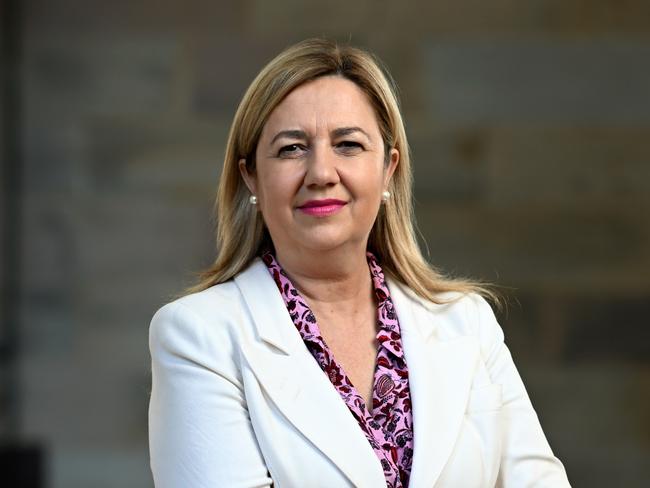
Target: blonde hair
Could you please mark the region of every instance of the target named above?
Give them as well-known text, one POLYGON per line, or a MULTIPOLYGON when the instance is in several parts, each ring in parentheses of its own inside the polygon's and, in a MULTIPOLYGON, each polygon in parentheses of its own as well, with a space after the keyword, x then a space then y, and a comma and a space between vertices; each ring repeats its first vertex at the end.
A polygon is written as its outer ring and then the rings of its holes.
POLYGON ((357 84, 366 94, 375 111, 387 156, 393 147, 399 151, 400 159, 389 185, 391 197, 381 209, 369 236, 368 249, 375 254, 386 275, 406 285, 422 298, 438 303, 445 301, 440 297, 440 293, 455 292, 462 294, 474 292, 493 298, 495 294, 483 285, 466 280, 447 278, 428 264, 421 252, 415 237, 412 201, 412 171, 408 144, 393 79, 377 58, 364 50, 322 39, 309 39, 289 47, 266 65, 250 85, 237 109, 228 138, 223 167, 216 198, 215 211, 217 222, 217 256, 214 264, 199 274, 200 282, 186 291, 196 292, 230 279, 245 268, 254 258, 273 246, 261 216, 249 203, 250 194, 241 176, 238 165, 240 159, 245 159, 249 170, 254 170, 256 148, 264 126, 271 113, 287 94, 302 84, 320 77, 332 75, 343 77, 357 84))

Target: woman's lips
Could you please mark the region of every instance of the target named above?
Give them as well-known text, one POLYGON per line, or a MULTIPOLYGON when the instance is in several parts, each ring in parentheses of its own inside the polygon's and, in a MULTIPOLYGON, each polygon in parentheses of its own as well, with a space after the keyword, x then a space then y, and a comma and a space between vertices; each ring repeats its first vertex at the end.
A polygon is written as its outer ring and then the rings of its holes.
POLYGON ((347 202, 335 199, 325 199, 321 200, 310 200, 298 207, 299 210, 308 215, 315 216, 328 216, 337 213, 347 202))

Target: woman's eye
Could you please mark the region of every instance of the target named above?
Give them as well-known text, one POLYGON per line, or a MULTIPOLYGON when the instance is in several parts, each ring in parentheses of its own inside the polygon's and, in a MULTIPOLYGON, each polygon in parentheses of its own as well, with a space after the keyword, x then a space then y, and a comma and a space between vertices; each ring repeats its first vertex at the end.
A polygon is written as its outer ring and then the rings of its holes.
POLYGON ((278 155, 282 157, 282 156, 287 157, 291 157, 302 153, 302 147, 298 144, 291 144, 280 148, 278 155))
POLYGON ((360 143, 359 143, 355 141, 343 141, 336 145, 344 152, 350 153, 351 152, 357 152, 364 148, 363 147, 360 143))

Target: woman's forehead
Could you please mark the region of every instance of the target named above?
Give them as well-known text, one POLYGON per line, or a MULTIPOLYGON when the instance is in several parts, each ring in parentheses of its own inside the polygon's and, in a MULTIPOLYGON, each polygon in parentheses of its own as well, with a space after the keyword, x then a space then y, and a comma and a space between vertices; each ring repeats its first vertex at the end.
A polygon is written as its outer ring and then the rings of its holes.
POLYGON ((311 81, 299 86, 289 93, 285 98, 271 113, 263 129, 262 138, 270 140, 278 131, 295 130, 301 130, 307 133, 326 131, 331 132, 341 128, 350 127, 359 127, 371 136, 378 134, 378 129, 375 112, 366 95, 355 83, 342 77, 334 76, 328 76, 311 81))

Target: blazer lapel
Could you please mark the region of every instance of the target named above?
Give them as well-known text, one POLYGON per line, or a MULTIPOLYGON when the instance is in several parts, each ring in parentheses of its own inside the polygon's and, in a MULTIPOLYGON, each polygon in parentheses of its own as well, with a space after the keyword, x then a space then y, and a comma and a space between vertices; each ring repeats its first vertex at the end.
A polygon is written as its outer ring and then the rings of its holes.
POLYGON ((260 341, 253 341, 244 353, 246 359, 265 391, 290 422, 335 464, 350 480, 354 486, 386 486, 381 464, 345 403, 305 346, 299 333, 292 322, 275 284, 262 260, 256 259, 247 270, 239 274, 235 279, 252 317, 260 341))
POLYGON ((479 345, 475 338, 468 336, 446 341, 441 340, 435 330, 443 324, 444 318, 422 304, 421 299, 413 297, 398 284, 389 280, 390 291, 400 322, 404 352, 408 368, 410 390, 413 408, 414 450, 412 467, 409 485, 415 487, 433 487, 451 454, 460 430, 475 368, 479 355, 479 345))

